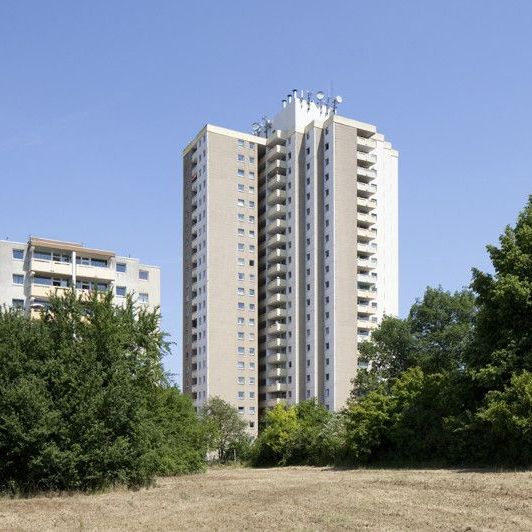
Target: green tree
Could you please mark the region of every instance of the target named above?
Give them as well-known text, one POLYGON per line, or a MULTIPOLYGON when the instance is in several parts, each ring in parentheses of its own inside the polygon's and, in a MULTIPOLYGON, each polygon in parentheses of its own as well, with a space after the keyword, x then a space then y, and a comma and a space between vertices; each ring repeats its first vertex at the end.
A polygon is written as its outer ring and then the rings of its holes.
POLYGON ((532 194, 524 209, 519 215, 515 227, 507 226, 504 233, 500 238, 500 247, 492 246, 487 247, 495 272, 489 275, 474 268, 472 286, 478 297, 479 310, 475 335, 470 348, 467 352, 467 362, 475 380, 483 390, 495 389, 502 390, 509 382, 514 374, 523 371, 532 372, 532 194))
POLYGON ((211 397, 204 405, 200 414, 204 429, 208 451, 215 452, 218 460, 224 462, 230 459, 241 458, 246 455, 250 441, 250 437, 247 431, 247 423, 241 417, 236 409, 227 402, 218 397, 211 397))
POLYGON ((123 307, 115 306, 111 294, 95 293, 88 297, 79 297, 72 291, 61 297, 53 297, 38 321, 17 312, 0 309, 0 488, 26 492, 37 490, 99 489, 117 483, 135 486, 149 484, 156 474, 190 471, 200 468, 201 450, 197 451, 194 424, 198 424, 189 400, 175 398, 177 391, 169 391, 160 360, 168 348, 160 328, 158 311, 136 310, 130 297, 123 307), (175 422, 181 431, 178 437, 171 425, 175 422), (173 395, 173 408, 168 408, 168 397, 173 395), (161 413, 165 409, 171 417, 167 418, 161 413), (162 456, 168 451, 172 457, 162 456))
POLYGON ((297 412, 295 406, 289 407, 283 404, 277 404, 275 407, 267 411, 263 422, 263 426, 258 437, 254 443, 252 451, 252 463, 255 465, 287 465, 291 460, 293 448, 297 438, 298 426, 297 412))
POLYGON ((443 290, 428 287, 422 299, 416 301, 410 310, 408 318, 403 319, 387 316, 373 332, 370 341, 360 344, 360 359, 368 365, 368 369, 360 369, 355 380, 352 396, 360 397, 375 389, 383 382, 390 385, 406 370, 413 367, 419 367, 426 373, 434 373, 457 370, 464 367, 464 359, 463 354, 471 339, 473 331, 476 309, 474 296, 470 291, 464 290, 452 293, 443 290))

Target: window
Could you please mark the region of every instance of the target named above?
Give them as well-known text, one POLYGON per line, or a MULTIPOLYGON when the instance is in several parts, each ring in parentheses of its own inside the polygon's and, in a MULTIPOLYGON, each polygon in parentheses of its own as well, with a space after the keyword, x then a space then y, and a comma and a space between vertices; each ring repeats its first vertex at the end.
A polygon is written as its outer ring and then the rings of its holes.
POLYGON ((146 270, 139 270, 139 279, 142 280, 148 280, 149 278, 149 272, 146 270))
POLYGON ((238 235, 241 236, 245 236, 245 230, 242 228, 238 228, 238 235))
POLYGON ((238 199, 237 201, 237 205, 240 207, 244 207, 245 205, 245 203, 243 199, 238 199))
POLYGON ((244 147, 244 140, 238 139, 237 141, 238 147, 244 147))
POLYGON ((245 217, 243 213, 238 213, 238 221, 244 221, 245 219, 245 217))
POLYGON ((244 340, 244 332, 238 332, 237 335, 237 339, 240 340, 244 340))
POLYGON ((241 370, 245 369, 245 363, 242 361, 238 361, 237 364, 237 369, 241 370))
POLYGON ((240 192, 244 192, 245 188, 246 187, 242 184, 238 184, 238 191, 240 192))
POLYGON ((13 280, 13 284, 17 284, 20 285, 24 284, 24 276, 19 274, 13 274, 12 279, 13 280))
MULTIPOLYGON (((243 391, 239 391, 238 394, 238 398, 239 400, 243 400, 245 396, 245 392, 243 391)), ((244 411, 244 407, 239 407, 239 413, 243 413, 244 411)))
POLYGON ((24 307, 24 300, 22 299, 12 299, 12 308, 15 309, 23 309, 24 307))
POLYGON ((237 290, 238 295, 245 295, 245 291, 243 287, 238 287, 237 290))
POLYGON ((244 250, 244 244, 242 243, 238 243, 238 250, 239 252, 243 252, 244 250))
POLYGON ((76 263, 79 265, 98 267, 104 267, 104 268, 108 266, 107 260, 103 259, 99 259, 95 258, 78 256, 77 258, 76 256, 76 263))
POLYGON ((250 180, 251 179, 254 179, 255 177, 255 172, 250 171, 248 176, 250 180))
POLYGON ((238 275, 238 280, 244 280, 245 278, 245 274, 241 272, 239 272, 238 275))
POLYGON ((243 169, 237 169, 237 176, 242 177, 244 177, 245 173, 243 169))
POLYGON ((238 346, 237 350, 238 354, 242 355, 245 354, 245 348, 242 346, 238 346))
POLYGON ((116 271, 118 272, 125 273, 127 269, 127 267, 125 263, 117 263, 116 266, 116 271))
MULTIPOLYGON (((83 290, 90 290, 107 291, 108 285, 104 283, 94 281, 82 280, 76 280, 76 288, 83 290)), ((49 283, 41 283, 39 284, 51 284, 49 283)), ((48 281, 52 281, 50 278, 48 281)), ((37 280, 33 281, 37 283, 37 280)), ((46 280, 45 278, 41 280, 46 280)), ((53 281, 58 281, 57 279, 53 281)), ((58 284, 54 286, 59 286, 58 284)))
POLYGON ((244 310, 245 306, 246 305, 242 302, 238 302, 238 305, 237 306, 238 310, 244 310))
POLYGON ((250 164, 254 164, 255 162, 255 158, 253 157, 249 157, 249 162, 250 164))
POLYGON ((239 153, 237 157, 238 161, 243 162, 244 162, 245 158, 244 155, 240 154, 239 153))
POLYGON ((237 376, 237 381, 239 385, 244 385, 245 383, 245 377, 241 376, 239 376, 238 378, 237 376))
POLYGON ((51 254, 50 252, 46 252, 35 250, 33 253, 33 258, 39 260, 51 260, 51 254))
POLYGON ((243 317, 238 317, 237 320, 237 324, 240 325, 244 325, 245 321, 243 317))
POLYGON ((138 301, 143 304, 147 304, 149 301, 149 297, 147 293, 139 293, 138 301))
POLYGON ((12 255, 14 259, 23 260, 24 256, 24 250, 22 249, 13 249, 12 251, 12 255))
POLYGON ((250 149, 254 149, 255 145, 255 143, 251 142, 249 142, 249 147, 250 149))
POLYGON ((118 296, 125 297, 126 295, 126 287, 124 286, 117 286, 116 289, 116 295, 118 296))

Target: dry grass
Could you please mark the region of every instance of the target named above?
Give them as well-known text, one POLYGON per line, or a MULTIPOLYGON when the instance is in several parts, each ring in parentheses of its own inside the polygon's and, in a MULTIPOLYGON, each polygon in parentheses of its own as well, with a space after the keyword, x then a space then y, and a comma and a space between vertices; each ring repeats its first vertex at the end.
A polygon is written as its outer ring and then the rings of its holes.
POLYGON ((532 530, 532 472, 505 473, 443 470, 338 470, 301 467, 279 469, 212 469, 204 474, 158 480, 156 487, 135 492, 118 490, 98 495, 77 495, 66 497, 39 497, 18 500, 0 499, 0 530, 116 530, 120 529, 167 530, 190 529, 231 530, 255 529, 264 530, 295 529, 318 530, 361 529, 376 530, 435 529, 458 530, 532 530))

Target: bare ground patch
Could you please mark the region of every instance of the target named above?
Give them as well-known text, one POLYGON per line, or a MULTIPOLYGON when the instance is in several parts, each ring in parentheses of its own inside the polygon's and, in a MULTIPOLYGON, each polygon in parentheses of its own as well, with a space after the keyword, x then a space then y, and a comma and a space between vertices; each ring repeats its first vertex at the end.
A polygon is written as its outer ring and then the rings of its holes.
POLYGON ((206 474, 159 479, 155 487, 138 491, 117 490, 99 495, 75 495, 67 497, 37 497, 30 499, 0 499, 0 530, 168 530, 198 529, 221 530, 350 530, 532 530, 532 472, 493 472, 446 470, 339 470, 304 467, 267 469, 211 469, 206 474))

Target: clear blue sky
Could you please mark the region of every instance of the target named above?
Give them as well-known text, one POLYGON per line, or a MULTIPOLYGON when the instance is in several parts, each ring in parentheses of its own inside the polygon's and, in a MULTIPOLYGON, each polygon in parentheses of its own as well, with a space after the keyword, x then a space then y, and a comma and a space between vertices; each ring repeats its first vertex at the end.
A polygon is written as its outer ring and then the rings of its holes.
MULTIPOLYGON (((155 1, 34 1, 2 0, 0 8, 0 236, 22 241, 30 234, 77 241, 141 258, 162 268, 163 325, 179 343, 181 322, 181 179, 180 152, 191 137, 207 122, 244 130, 264 114, 274 114, 283 96, 292 88, 327 89, 332 81, 336 92, 344 97, 341 114, 375 124, 400 152, 400 308, 403 315, 428 284, 455 290, 469 283, 471 266, 489 267, 484 245, 495 242, 506 224, 512 223, 532 189, 532 1, 297 1, 207 1, 199 2, 155 1)), ((165 362, 171 371, 180 371, 178 346, 173 357, 165 362)))

